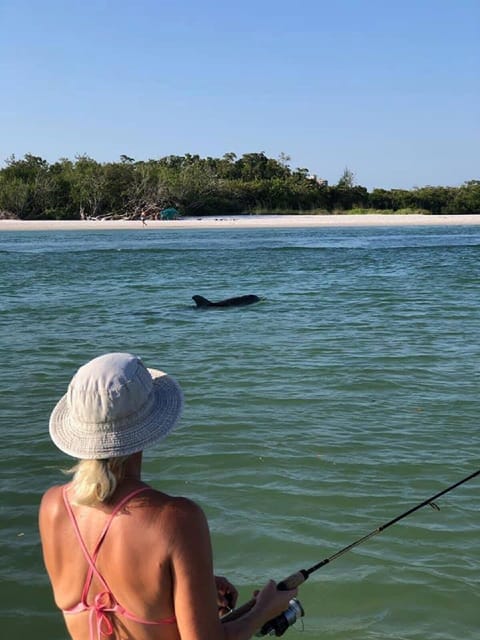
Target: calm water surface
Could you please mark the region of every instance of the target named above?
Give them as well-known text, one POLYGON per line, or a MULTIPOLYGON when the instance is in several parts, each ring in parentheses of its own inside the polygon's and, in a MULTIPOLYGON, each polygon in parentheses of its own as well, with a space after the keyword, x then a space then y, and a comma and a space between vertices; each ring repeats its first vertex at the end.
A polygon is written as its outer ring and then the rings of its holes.
MULTIPOLYGON (((4 459, 0 473, 1 503, 0 621, 4 638, 34 637, 38 640, 66 639, 61 615, 55 610, 42 564, 36 521, 39 498, 46 487, 63 480, 61 471, 70 461, 55 450, 47 435, 48 415, 78 366, 107 350, 129 350, 142 356, 147 365, 163 368, 179 379, 187 398, 182 428, 146 456, 146 478, 164 491, 191 496, 203 505, 211 525, 217 572, 228 576, 239 587, 242 601, 270 577, 279 579, 321 560, 422 500, 479 468, 480 432, 480 227, 427 228, 88 231, 0 233, 0 435, 4 459), (213 299, 250 293, 266 297, 251 307, 199 311, 190 298, 197 293, 213 299)), ((440 512, 425 508, 312 575, 299 594, 306 611, 302 638, 330 640, 478 640, 480 598, 479 481, 475 480, 439 500, 440 512)), ((295 625, 286 637, 297 638, 302 625, 295 625)))

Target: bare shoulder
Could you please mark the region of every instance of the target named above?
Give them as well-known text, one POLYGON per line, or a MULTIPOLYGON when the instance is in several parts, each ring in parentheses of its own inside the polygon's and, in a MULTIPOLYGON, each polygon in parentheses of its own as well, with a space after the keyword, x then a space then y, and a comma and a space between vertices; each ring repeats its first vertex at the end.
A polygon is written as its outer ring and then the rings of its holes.
POLYGON ((43 494, 40 505, 40 513, 45 512, 55 512, 60 504, 62 503, 62 499, 63 485, 57 485, 51 487, 43 494))
POLYGON ((170 550, 174 549, 178 550, 182 545, 192 544, 192 540, 209 539, 209 529, 206 517, 201 507, 194 501, 186 497, 169 496, 165 494, 161 494, 157 499, 159 500, 159 508, 154 510, 154 519, 159 531, 161 531, 170 550))
POLYGON ((163 516, 172 528, 183 528, 195 525, 203 525, 206 521, 205 515, 201 507, 191 499, 184 497, 177 497, 167 496, 163 512, 163 516))
POLYGON ((38 519, 41 534, 52 530, 52 527, 55 528, 59 521, 63 516, 63 500, 62 496, 63 486, 53 486, 46 491, 43 495, 39 506, 38 519))
POLYGON ((54 485, 45 491, 42 498, 42 502, 46 501, 55 500, 61 497, 63 490, 66 485, 54 485))

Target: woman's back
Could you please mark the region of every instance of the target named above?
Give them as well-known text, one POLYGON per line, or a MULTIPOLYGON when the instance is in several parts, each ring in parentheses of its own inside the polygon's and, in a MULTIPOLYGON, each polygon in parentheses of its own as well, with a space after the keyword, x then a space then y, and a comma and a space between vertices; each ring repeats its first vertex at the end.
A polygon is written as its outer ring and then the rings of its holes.
POLYGON ((43 498, 40 514, 40 528, 49 535, 42 535, 45 563, 51 579, 56 603, 63 612, 68 629, 74 640, 88 640, 91 634, 90 623, 95 616, 95 625, 102 624, 103 631, 109 630, 109 624, 113 624, 116 638, 156 639, 175 640, 179 638, 174 612, 171 554, 175 539, 176 512, 189 509, 189 501, 171 497, 153 490, 142 483, 124 481, 117 490, 110 504, 93 507, 71 505, 72 496, 66 491, 67 506, 64 501, 62 487, 53 487, 43 498), (75 530, 75 526, 68 512, 68 504, 88 553, 91 557, 99 541, 98 555, 93 560, 98 576, 94 571, 88 586, 89 564, 75 530), (111 608, 116 602, 127 611, 126 615, 117 611, 103 613, 104 608, 111 608), (125 498, 127 503, 111 518, 114 511, 125 498), (110 518, 110 523, 103 540, 99 539, 110 518), (141 492, 128 498, 136 490, 141 492), (106 595, 106 587, 113 597, 106 595), (85 602, 91 609, 85 609, 85 602))

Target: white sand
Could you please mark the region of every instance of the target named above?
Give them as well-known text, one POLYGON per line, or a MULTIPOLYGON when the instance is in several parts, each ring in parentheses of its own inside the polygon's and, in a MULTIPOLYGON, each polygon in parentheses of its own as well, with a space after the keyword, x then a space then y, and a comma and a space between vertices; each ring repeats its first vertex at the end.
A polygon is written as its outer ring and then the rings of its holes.
POLYGON ((38 221, 0 220, 0 231, 75 230, 110 230, 119 229, 147 231, 153 229, 186 229, 235 228, 332 227, 361 227, 378 226, 389 227, 404 226, 449 225, 480 225, 480 214, 462 215, 439 215, 361 214, 353 215, 345 214, 337 215, 238 215, 219 217, 187 217, 179 220, 165 221, 147 221, 146 227, 139 221, 38 221))

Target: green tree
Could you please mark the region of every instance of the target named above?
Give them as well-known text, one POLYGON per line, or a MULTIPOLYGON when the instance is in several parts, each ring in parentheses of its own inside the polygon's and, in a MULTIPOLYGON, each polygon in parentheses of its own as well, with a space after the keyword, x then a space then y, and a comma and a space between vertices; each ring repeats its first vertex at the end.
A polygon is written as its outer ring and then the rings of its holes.
POLYGON ((350 189, 354 187, 355 183, 355 176, 353 172, 346 166, 336 186, 343 189, 350 189))
POLYGON ((11 213, 15 216, 23 219, 25 216, 29 199, 29 187, 26 182, 16 177, 12 177, 8 178, 4 175, 0 174, 0 211, 5 211, 11 213))
POLYGON ((106 181, 104 169, 102 165, 86 155, 76 156, 76 161, 73 167, 72 176, 72 199, 77 212, 75 217, 83 219, 91 217, 97 217, 104 213, 105 195, 105 187, 106 181))
POLYGON ((463 184, 460 188, 456 189, 451 199, 442 211, 445 213, 462 214, 480 214, 480 180, 472 180, 463 184))
POLYGON ((370 207, 375 209, 386 210, 390 210, 394 208, 393 203, 393 198, 390 192, 384 189, 376 188, 370 193, 368 201, 370 207))
POLYGON ((55 182, 50 174, 48 162, 40 157, 27 153, 22 160, 18 160, 13 156, 8 159, 2 173, 4 184, 4 189, 8 195, 10 206, 14 207, 13 212, 23 219, 36 219, 44 217, 46 212, 51 207, 54 200, 55 182), (5 183, 9 183, 8 189, 5 183))
POLYGON ((172 206, 187 214, 206 210, 209 199, 217 195, 219 190, 219 183, 217 177, 211 172, 202 167, 200 162, 188 162, 178 171, 162 171, 159 177, 158 189, 157 190, 159 200, 166 206, 172 206))
POLYGON ((198 154, 172 155, 138 162, 126 155, 121 155, 118 162, 100 163, 85 155, 76 157, 74 161, 64 158, 52 164, 38 156, 27 154, 21 159, 9 158, 0 172, 0 208, 24 219, 108 217, 136 218, 140 215, 157 216, 164 207, 173 206, 185 213, 212 214, 260 210, 306 211, 311 209, 348 210, 354 207, 395 210, 419 209, 437 213, 480 213, 480 180, 472 180, 458 187, 427 186, 410 190, 400 189, 375 189, 369 194, 365 188, 355 184, 354 173, 346 167, 336 186, 328 187, 311 178, 308 168, 290 169, 290 157, 282 152, 277 160, 267 157, 264 152, 244 154, 239 158, 231 151, 220 158, 210 157, 202 158, 198 154))
POLYGON ((442 187, 426 186, 422 188, 415 188, 409 192, 409 197, 411 204, 411 206, 427 210, 434 214, 439 214, 447 207, 454 197, 454 191, 450 188, 442 187))

